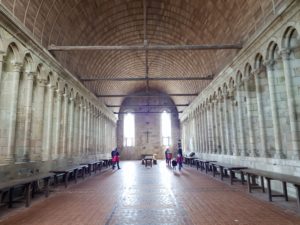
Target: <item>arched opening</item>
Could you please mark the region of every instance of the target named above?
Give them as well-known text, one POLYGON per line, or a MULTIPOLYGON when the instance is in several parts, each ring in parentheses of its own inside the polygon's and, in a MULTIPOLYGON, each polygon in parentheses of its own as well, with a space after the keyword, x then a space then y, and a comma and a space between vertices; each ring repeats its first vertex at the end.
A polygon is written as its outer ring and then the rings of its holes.
POLYGON ((164 110, 161 114, 161 131, 162 145, 165 147, 171 146, 172 145, 171 134, 172 127, 171 126, 171 114, 164 110))
POLYGON ((124 142, 124 147, 133 147, 135 144, 135 121, 134 114, 133 114, 129 112, 124 115, 124 126, 123 130, 124 142))
POLYGON ((157 91, 153 91, 149 93, 138 92, 125 98, 121 104, 117 126, 117 144, 121 152, 121 157, 124 159, 139 159, 145 155, 151 154, 155 154, 157 158, 164 158, 164 151, 167 145, 171 151, 177 150, 177 142, 180 138, 179 121, 177 108, 173 101, 169 96, 157 91))

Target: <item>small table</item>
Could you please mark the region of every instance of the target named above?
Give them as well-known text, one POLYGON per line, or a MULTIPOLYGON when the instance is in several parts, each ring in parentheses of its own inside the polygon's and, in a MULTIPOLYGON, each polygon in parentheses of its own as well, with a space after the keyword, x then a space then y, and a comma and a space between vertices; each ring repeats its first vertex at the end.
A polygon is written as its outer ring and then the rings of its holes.
POLYGON ((152 168, 153 161, 153 157, 151 156, 145 156, 144 160, 145 162, 145 167, 149 166, 147 165, 149 164, 152 168))

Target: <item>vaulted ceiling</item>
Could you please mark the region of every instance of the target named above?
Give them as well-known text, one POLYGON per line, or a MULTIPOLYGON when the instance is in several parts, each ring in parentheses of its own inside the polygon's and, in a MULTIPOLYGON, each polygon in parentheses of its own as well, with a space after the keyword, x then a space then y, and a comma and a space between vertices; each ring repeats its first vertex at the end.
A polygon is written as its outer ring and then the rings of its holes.
MULTIPOLYGON (((0 2, 30 30, 34 38, 46 48, 50 45, 65 46, 114 46, 143 45, 145 38, 149 45, 170 45, 229 44, 243 44, 266 24, 273 20, 287 1, 283 0, 7 0, 6 0, 0 2)), ((146 51, 119 50, 93 51, 89 50, 73 51, 60 51, 52 52, 60 63, 76 76, 81 79, 94 78, 146 78, 157 78, 166 77, 173 78, 206 77, 210 75, 217 75, 220 70, 235 57, 239 50, 235 49, 227 50, 149 50, 146 56, 146 51), (146 72, 146 59, 150 71, 146 72)), ((145 80, 126 81, 102 80, 82 81, 87 88, 97 95, 131 94, 146 89, 147 84, 145 80)), ((149 80, 149 89, 169 94, 192 94, 199 93, 211 82, 210 78, 202 80, 149 80)), ((110 105, 122 104, 123 97, 102 97, 98 99, 110 105)), ((172 96, 175 104, 185 104, 191 102, 196 96, 172 96)), ((179 111, 184 108, 177 107, 179 111)))

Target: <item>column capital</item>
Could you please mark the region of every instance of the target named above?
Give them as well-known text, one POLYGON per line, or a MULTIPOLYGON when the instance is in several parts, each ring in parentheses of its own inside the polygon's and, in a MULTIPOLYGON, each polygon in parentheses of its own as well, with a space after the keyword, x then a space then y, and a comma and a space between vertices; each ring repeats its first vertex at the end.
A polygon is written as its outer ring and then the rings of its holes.
POLYGON ((283 60, 289 60, 290 58, 291 50, 287 48, 283 49, 280 51, 280 54, 283 60))
POLYGON ((57 96, 62 97, 64 93, 63 90, 62 90, 58 88, 56 91, 57 96))
POLYGON ((269 69, 273 70, 273 68, 275 64, 275 60, 271 59, 270 60, 266 60, 264 63, 265 66, 269 69))
POLYGON ((16 62, 12 64, 12 71, 10 72, 21 72, 23 64, 18 62, 16 62))
POLYGON ((24 72, 24 73, 26 80, 33 80, 36 75, 36 72, 24 72))
POLYGON ((43 86, 44 88, 47 84, 47 79, 46 78, 41 76, 37 76, 37 82, 38 86, 43 86))

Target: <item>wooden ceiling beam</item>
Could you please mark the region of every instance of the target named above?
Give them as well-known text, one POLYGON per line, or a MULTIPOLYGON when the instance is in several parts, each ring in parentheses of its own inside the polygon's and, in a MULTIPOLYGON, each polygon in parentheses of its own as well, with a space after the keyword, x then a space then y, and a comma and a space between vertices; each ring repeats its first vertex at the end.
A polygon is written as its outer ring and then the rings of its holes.
MULTIPOLYGON (((188 104, 182 104, 166 105, 162 104, 158 105, 153 105, 149 104, 149 105, 144 104, 142 105, 124 105, 126 107, 186 107, 190 105, 188 104)), ((112 108, 118 108, 122 106, 122 105, 106 105, 107 107, 112 108)))
MULTIPOLYGON (((148 112, 136 111, 138 112, 131 112, 129 113, 136 114, 160 114, 163 112, 150 112, 152 111, 148 112)), ((114 114, 126 114, 129 112, 114 112, 114 114)), ((172 114, 183 113, 183 111, 180 111, 176 112, 168 112, 172 114)))
POLYGON ((48 48, 49 51, 79 51, 83 50, 85 51, 89 50, 96 51, 138 51, 153 50, 157 51, 168 50, 213 50, 238 49, 242 49, 242 45, 240 44, 210 44, 188 45, 149 45, 146 43, 143 45, 130 45, 108 46, 65 46, 49 45, 48 48))
POLYGON ((157 95, 152 95, 154 94, 148 95, 130 95, 120 94, 110 95, 106 95, 96 94, 96 97, 103 98, 112 98, 129 97, 166 97, 164 98, 173 97, 183 97, 194 96, 198 96, 198 93, 184 93, 180 94, 173 94, 157 95))
POLYGON ((129 78, 131 77, 125 78, 118 77, 116 78, 94 78, 81 78, 80 80, 83 82, 103 81, 143 81, 150 80, 148 81, 165 80, 173 81, 177 80, 181 81, 190 80, 212 80, 214 76, 212 75, 208 75, 210 76, 202 77, 163 77, 137 77, 129 78))

